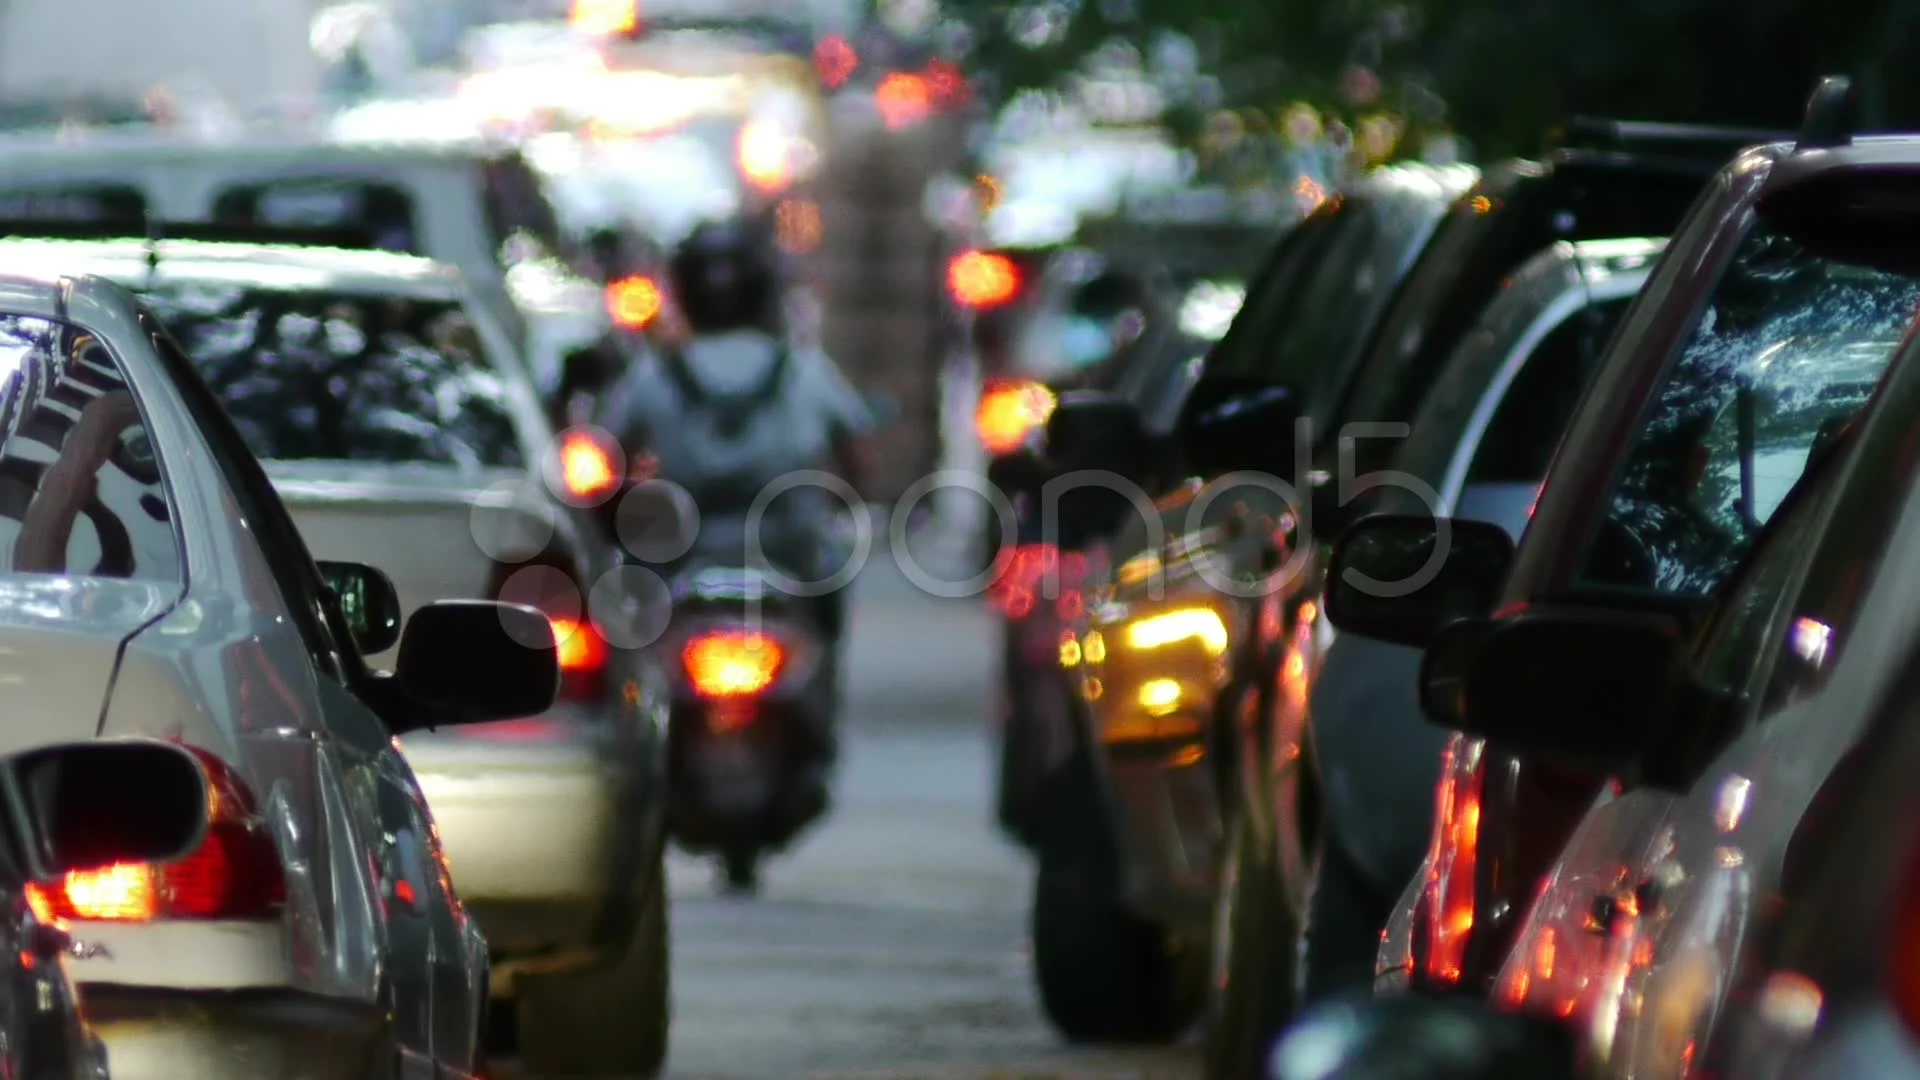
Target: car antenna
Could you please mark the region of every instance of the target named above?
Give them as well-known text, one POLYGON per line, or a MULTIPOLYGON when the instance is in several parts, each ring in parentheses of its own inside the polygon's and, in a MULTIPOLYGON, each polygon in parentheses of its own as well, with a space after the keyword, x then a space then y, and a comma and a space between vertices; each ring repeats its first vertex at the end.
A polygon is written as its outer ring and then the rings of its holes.
POLYGON ((1795 152, 1844 147, 1851 144, 1857 124, 1857 100, 1851 79, 1843 75, 1829 75, 1820 79, 1808 100, 1801 128, 1794 148, 1795 152))

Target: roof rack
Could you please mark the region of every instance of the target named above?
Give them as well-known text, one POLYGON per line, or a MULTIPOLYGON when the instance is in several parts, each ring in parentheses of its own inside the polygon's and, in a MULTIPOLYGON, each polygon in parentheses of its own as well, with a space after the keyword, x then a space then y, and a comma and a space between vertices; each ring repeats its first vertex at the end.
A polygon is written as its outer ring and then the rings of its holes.
POLYGON ((1767 143, 1792 141, 1793 132, 1739 127, 1612 120, 1588 117, 1574 117, 1548 136, 1548 150, 1576 150, 1655 154, 1668 157, 1712 157, 1718 165, 1748 146, 1767 143))
POLYGON ((377 238, 368 230, 340 227, 312 228, 225 223, 159 221, 152 219, 119 218, 74 220, 33 218, 8 220, 0 218, 0 236, 20 238, 90 240, 137 239, 150 241, 184 240, 205 242, 370 250, 378 248, 377 238))
POLYGON ((1849 78, 1842 75, 1830 75, 1820 79, 1809 97, 1800 131, 1794 146, 1795 152, 1843 147, 1851 143, 1858 126, 1858 101, 1849 78))

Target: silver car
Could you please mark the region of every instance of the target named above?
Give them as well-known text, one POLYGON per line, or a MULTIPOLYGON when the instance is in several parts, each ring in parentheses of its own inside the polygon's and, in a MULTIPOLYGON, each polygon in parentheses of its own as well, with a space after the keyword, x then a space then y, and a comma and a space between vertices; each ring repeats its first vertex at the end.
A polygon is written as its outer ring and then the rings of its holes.
POLYGON ((118 1077, 382 1077, 473 1074, 487 960, 483 941, 452 895, 427 802, 394 737, 425 727, 540 713, 554 700, 558 655, 546 621, 530 609, 469 601, 418 608, 402 634, 398 600, 384 574, 362 564, 315 564, 288 513, 228 416, 155 317, 118 285, 16 265, 0 282, 0 609, 0 684, 14 703, 0 753, 86 737, 154 736, 187 746, 212 778, 204 839, 184 860, 67 873, 38 883, 35 912, 72 934, 67 963, 118 1077), (374 672, 363 659, 400 645, 395 672, 374 672))
MULTIPOLYGON (((229 243, 0 241, 0 259, 80 269, 129 284, 154 308, 209 383, 287 506, 305 542, 323 559, 377 560, 391 574, 403 613, 454 599, 510 600, 544 612, 561 649, 562 687, 558 703, 507 723, 408 734, 401 742, 437 820, 460 897, 471 907, 492 949, 492 998, 518 1015, 500 1020, 496 1050, 518 1050, 535 1072, 649 1073, 664 1058, 667 1022, 668 936, 664 877, 667 672, 645 645, 661 632, 670 601, 663 582, 631 569, 588 502, 609 496, 616 464, 581 435, 554 436, 511 344, 450 266, 398 254, 229 243)), ((368 661, 389 666, 397 655, 375 648, 368 661)))

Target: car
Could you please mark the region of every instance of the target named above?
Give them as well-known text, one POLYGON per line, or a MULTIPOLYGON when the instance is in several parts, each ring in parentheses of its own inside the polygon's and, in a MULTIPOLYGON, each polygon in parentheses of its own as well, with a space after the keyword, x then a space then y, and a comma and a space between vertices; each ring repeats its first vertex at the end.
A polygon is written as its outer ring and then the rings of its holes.
MULTIPOLYGON (((1817 217, 1838 228, 1857 215, 1880 212, 1879 194, 1920 180, 1920 139, 1852 136, 1835 114, 1845 88, 1829 82, 1816 91, 1800 142, 1752 147, 1726 167, 1689 215, 1607 349, 1595 386, 1576 413, 1515 554, 1504 537, 1442 519, 1454 539, 1443 565, 1463 568, 1396 602, 1328 593, 1327 616, 1341 630, 1424 649, 1422 709, 1444 726, 1459 727, 1458 701, 1441 687, 1478 654, 1478 632, 1527 622, 1535 612, 1572 611, 1631 595, 1696 627, 1823 435, 1818 422, 1794 435, 1798 446, 1784 457, 1769 456, 1764 477, 1737 465, 1754 364, 1800 361, 1778 344, 1784 332, 1835 371, 1806 370, 1810 383, 1872 384, 1913 317, 1912 278, 1796 245, 1792 232, 1817 217), (1435 603, 1440 591, 1461 589, 1457 608, 1435 603), (1674 504, 1672 493, 1697 491, 1702 502, 1674 504)), ((1487 740, 1456 734, 1449 738, 1428 854, 1388 924, 1379 959, 1380 985, 1445 988, 1486 993, 1543 874, 1607 781, 1604 776, 1527 758, 1487 740), (1504 867, 1498 882, 1476 877, 1484 860, 1504 867)), ((1335 547, 1334 567, 1401 524, 1431 537, 1436 522, 1390 518, 1354 525, 1335 547)), ((1836 424, 1866 398, 1851 388, 1822 407, 1836 424)))
POLYGON ((472 600, 425 604, 404 622, 389 578, 365 564, 317 563, 233 421, 161 321, 128 290, 100 278, 22 265, 8 256, 0 296, 8 374, 0 386, 1 543, 7 551, 7 664, 34 688, 33 722, 12 725, 1 752, 82 738, 163 738, 188 747, 209 775, 209 822, 198 846, 179 861, 123 863, 43 880, 40 908, 73 936, 65 963, 119 1078, 475 1075, 488 969, 485 942, 452 891, 427 800, 394 739, 431 728, 536 715, 552 705, 560 680, 558 649, 545 616, 522 606, 472 600), (364 659, 399 646, 392 672, 373 671, 364 659))
POLYGON ((271 227, 350 229, 370 235, 370 245, 430 257, 460 268, 493 318, 513 339, 543 392, 557 388, 566 354, 610 329, 599 282, 583 282, 565 260, 578 256, 572 239, 563 234, 538 174, 520 152, 482 140, 352 141, 305 134, 261 133, 226 142, 210 142, 163 131, 101 131, 73 141, 16 137, 0 141, 0 219, 94 220, 122 225, 147 219, 271 227), (592 335, 579 330, 582 319, 595 324, 592 335))
MULTIPOLYGON (((1051 802, 1049 838, 1040 844, 1033 907, 1035 968, 1044 1007, 1054 1026, 1076 1038, 1176 1038, 1203 1007, 1222 775, 1205 752, 1217 712, 1235 716, 1246 686, 1223 677, 1234 669, 1253 686, 1254 660, 1230 669, 1226 657, 1249 645, 1254 603, 1216 589, 1217 576, 1191 573, 1183 555, 1220 541, 1231 547, 1275 549, 1283 507, 1272 491, 1240 488, 1196 505, 1206 482, 1256 471, 1289 472, 1274 458, 1274 415, 1289 393, 1308 403, 1326 401, 1392 290, 1451 203, 1478 175, 1469 169, 1407 165, 1378 170, 1323 204, 1282 238, 1246 288, 1244 302, 1183 396, 1172 440, 1189 477, 1158 501, 1122 482, 1117 489, 1136 510, 1123 514, 1108 543, 1114 568, 1088 581, 1084 614, 1075 624, 1074 682, 1080 735, 1058 785, 1065 794, 1051 802), (1178 666, 1135 679, 1145 665, 1118 656, 1129 632, 1178 666), (1214 528, 1231 520, 1234 539, 1214 528)), ((1103 397, 1058 404, 1048 431, 1072 427, 1083 445, 1134 447, 1147 443, 1140 414, 1103 397)))
POLYGON ((4 839, 0 839, 0 905, 6 906, 6 960, 0 973, 0 1008, 7 1019, 0 1026, 0 1066, 13 1075, 65 1080, 107 1080, 106 1049, 85 1024, 76 991, 63 963, 73 940, 52 914, 38 911, 38 883, 68 874, 101 874, 117 863, 161 863, 189 855, 199 844, 207 826, 205 808, 211 793, 205 773, 189 750, 155 740, 125 739, 51 745, 0 757, 0 789, 6 799, 4 839))
MULTIPOLYGON (((452 882, 490 945, 495 1051, 517 1050, 533 1069, 645 1073, 657 1068, 666 1049, 668 959, 665 866, 667 669, 648 645, 670 605, 665 583, 629 568, 602 515, 618 466, 589 435, 551 432, 509 342, 452 267, 407 255, 254 242, 16 239, 0 241, 0 264, 62 267, 126 283, 164 321, 256 456, 308 548, 327 560, 378 559, 390 575, 402 615, 446 602, 507 601, 537 610, 550 622, 564 676, 557 702, 498 724, 408 733, 400 741, 457 875, 452 882)), ((396 663, 388 644, 364 650, 373 665, 396 663)))

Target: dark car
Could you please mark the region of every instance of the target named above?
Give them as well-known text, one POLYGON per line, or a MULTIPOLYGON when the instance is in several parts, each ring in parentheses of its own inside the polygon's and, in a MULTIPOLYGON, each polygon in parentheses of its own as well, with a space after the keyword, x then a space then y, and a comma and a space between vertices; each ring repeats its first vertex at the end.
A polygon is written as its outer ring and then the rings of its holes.
MULTIPOLYGON (((1750 148, 1727 167, 1694 207, 1604 356, 1596 386, 1575 416, 1516 554, 1492 544, 1453 543, 1433 584, 1392 602, 1356 594, 1345 583, 1328 595, 1328 615, 1341 630, 1426 648, 1421 697, 1429 717, 1459 731, 1486 732, 1481 702, 1459 694, 1466 668, 1510 631, 1524 636, 1538 622, 1627 606, 1672 617, 1681 634, 1694 632, 1816 450, 1832 443, 1914 318, 1920 272, 1874 265, 1873 252, 1910 236, 1919 223, 1904 192, 1920 190, 1920 138, 1853 138, 1835 119, 1841 98, 1831 84, 1817 92, 1800 142, 1750 148), (1800 387, 1761 397, 1757 384, 1793 375, 1800 387)), ((1608 781, 1606 774, 1519 755, 1506 739, 1456 733, 1448 745, 1428 862, 1409 884, 1388 927, 1380 962, 1386 982, 1485 992, 1545 871, 1608 781)), ((1592 702, 1554 665, 1506 671, 1507 685, 1487 700, 1553 702, 1548 712, 1570 726, 1592 702)), ((1401 517, 1358 523, 1339 543, 1330 573, 1340 575, 1397 526, 1433 542, 1435 523, 1401 517)))
MULTIPOLYGON (((1084 616, 1074 622, 1079 651, 1068 657, 1084 714, 1074 767, 1064 770, 1041 843, 1034 905, 1035 961, 1043 1003, 1056 1026, 1076 1037, 1170 1038, 1190 1024, 1204 1002, 1205 944, 1214 872, 1211 841, 1186 850, 1175 874, 1126 843, 1132 821, 1159 822, 1163 815, 1204 837, 1217 828, 1216 773, 1203 752, 1218 709, 1232 716, 1237 687, 1216 685, 1215 673, 1249 637, 1252 605, 1228 598, 1204 575, 1156 572, 1159 559, 1198 547, 1189 535, 1159 535, 1162 521, 1182 519, 1202 489, 1197 481, 1178 485, 1159 501, 1137 482, 1082 479, 1058 487, 1057 503, 1082 489, 1118 491, 1129 506, 1109 544, 1115 568, 1089 582, 1084 616), (1099 677, 1108 636, 1131 652, 1158 650, 1155 659, 1176 665, 1152 689, 1182 691, 1142 712, 1133 695, 1147 689, 1099 677), (1109 759, 1145 784, 1107 787, 1109 759)), ((1296 400, 1307 412, 1332 398, 1377 316, 1450 204, 1478 175, 1467 169, 1401 166, 1375 171, 1325 202, 1283 238, 1246 288, 1246 298, 1223 337, 1208 350, 1198 378, 1183 396, 1172 440, 1177 476, 1216 479, 1271 464, 1276 409, 1296 400)), ((1107 393, 1063 401, 1049 421, 1048 439, 1071 431, 1072 452, 1057 451, 1060 472, 1109 471, 1150 444, 1137 411, 1107 393)), ((1219 519, 1234 521, 1232 547, 1277 553, 1281 506, 1251 498, 1213 500, 1219 519)))

